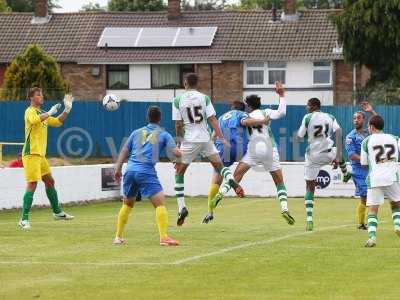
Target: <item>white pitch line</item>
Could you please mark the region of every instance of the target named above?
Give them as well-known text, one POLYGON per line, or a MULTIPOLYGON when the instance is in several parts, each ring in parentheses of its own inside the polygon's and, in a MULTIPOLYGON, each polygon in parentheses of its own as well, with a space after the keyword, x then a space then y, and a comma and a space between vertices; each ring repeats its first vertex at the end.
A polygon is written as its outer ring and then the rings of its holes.
POLYGON ((209 257, 223 254, 243 249, 261 245, 267 245, 284 240, 287 240, 296 237, 308 235, 312 235, 314 233, 331 230, 354 226, 354 224, 348 224, 344 225, 334 226, 327 227, 317 230, 310 232, 300 232, 293 234, 289 234, 284 236, 261 241, 251 242, 225 248, 215 251, 207 253, 189 257, 171 262, 101 262, 41 262, 37 261, 33 262, 25 261, 0 261, 0 265, 11 265, 15 264, 34 265, 38 264, 51 265, 61 265, 98 266, 133 266, 137 265, 150 266, 160 266, 173 265, 177 266, 209 257))

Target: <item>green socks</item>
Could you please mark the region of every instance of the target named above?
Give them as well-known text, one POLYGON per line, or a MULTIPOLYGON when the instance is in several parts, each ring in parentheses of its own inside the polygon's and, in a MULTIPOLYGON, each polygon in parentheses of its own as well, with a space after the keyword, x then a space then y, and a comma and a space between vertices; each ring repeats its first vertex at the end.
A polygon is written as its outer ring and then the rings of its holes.
POLYGON ((368 234, 369 238, 376 238, 376 234, 378 223, 377 215, 373 214, 368 214, 368 234))
POLYGON ((178 208, 179 213, 183 207, 186 207, 184 195, 184 175, 176 175, 175 178, 175 192, 177 200, 178 208))
POLYGON ((392 216, 394 224, 394 230, 397 232, 395 233, 400 232, 400 208, 396 208, 392 210, 392 216))
POLYGON ((305 197, 305 201, 306 217, 307 215, 306 220, 308 222, 312 222, 313 220, 313 208, 314 194, 311 192, 306 192, 305 197))
POLYGON ((283 211, 287 211, 288 209, 287 196, 287 192, 286 188, 284 184, 279 184, 276 186, 277 190, 277 195, 279 202, 280 200, 281 210, 283 211))
POLYGON ((62 210, 59 204, 57 192, 55 188, 53 187, 49 187, 51 188, 46 188, 46 193, 51 205, 52 209, 55 214, 58 214, 62 212, 62 210))
POLYGON ((22 218, 22 220, 29 220, 29 213, 32 205, 34 192, 28 191, 26 191, 23 198, 22 218))

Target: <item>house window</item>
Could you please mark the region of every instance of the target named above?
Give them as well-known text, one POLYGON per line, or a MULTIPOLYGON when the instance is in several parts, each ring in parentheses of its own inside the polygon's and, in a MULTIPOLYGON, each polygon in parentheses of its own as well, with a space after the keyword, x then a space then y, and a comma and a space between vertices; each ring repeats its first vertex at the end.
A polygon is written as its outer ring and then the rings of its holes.
POLYGON ((313 63, 313 84, 316 85, 330 85, 331 83, 331 65, 330 61, 318 61, 313 63))
POLYGON ((183 84, 184 76, 188 73, 194 73, 194 65, 192 64, 172 65, 174 64, 165 64, 161 65, 152 65, 151 67, 152 89, 173 89, 182 88, 183 84))
POLYGON ((264 79, 265 67, 263 62, 247 62, 246 65, 246 85, 249 86, 263 86, 264 84, 264 79))
POLYGON ((106 69, 107 71, 107 89, 129 89, 129 65, 107 65, 106 69))
POLYGON ((287 66, 286 62, 268 62, 268 83, 269 85, 273 85, 276 83, 275 82, 279 81, 283 84, 285 84, 286 78, 286 68, 287 66))

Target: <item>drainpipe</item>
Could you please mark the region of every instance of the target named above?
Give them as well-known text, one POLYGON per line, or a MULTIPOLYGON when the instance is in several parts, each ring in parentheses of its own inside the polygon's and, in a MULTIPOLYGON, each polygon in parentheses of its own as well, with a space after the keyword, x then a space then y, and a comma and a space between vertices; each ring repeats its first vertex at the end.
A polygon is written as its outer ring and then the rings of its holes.
POLYGON ((213 64, 210 63, 210 89, 211 89, 210 93, 210 97, 213 101, 214 96, 212 95, 214 95, 213 86, 213 64))

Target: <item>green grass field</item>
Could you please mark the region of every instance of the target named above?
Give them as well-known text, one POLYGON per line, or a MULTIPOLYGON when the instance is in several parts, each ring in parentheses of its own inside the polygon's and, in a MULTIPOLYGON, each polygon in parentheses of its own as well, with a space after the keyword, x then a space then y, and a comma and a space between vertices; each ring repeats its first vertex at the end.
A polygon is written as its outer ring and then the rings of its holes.
POLYGON ((138 203, 127 227, 128 244, 122 247, 112 245, 116 215, 121 204, 115 202, 69 207, 67 211, 75 215, 76 219, 68 223, 52 221, 49 209, 34 209, 31 220, 32 228, 31 232, 22 232, 17 227, 18 212, 0 212, 0 299, 156 299, 160 300, 169 299, 398 299, 399 291, 398 280, 399 274, 400 241, 394 233, 387 203, 381 210, 377 248, 367 249, 363 247, 367 234, 356 229, 355 222, 356 200, 344 199, 317 200, 315 207, 315 232, 305 233, 303 199, 291 199, 289 205, 297 222, 295 226, 288 226, 281 217, 276 199, 226 199, 217 210, 215 223, 207 225, 199 224, 206 209, 206 198, 195 198, 187 201, 190 212, 189 220, 182 229, 174 226, 176 202, 172 199, 167 200, 170 216, 170 235, 181 241, 180 247, 160 247, 152 208, 148 202, 138 203))

